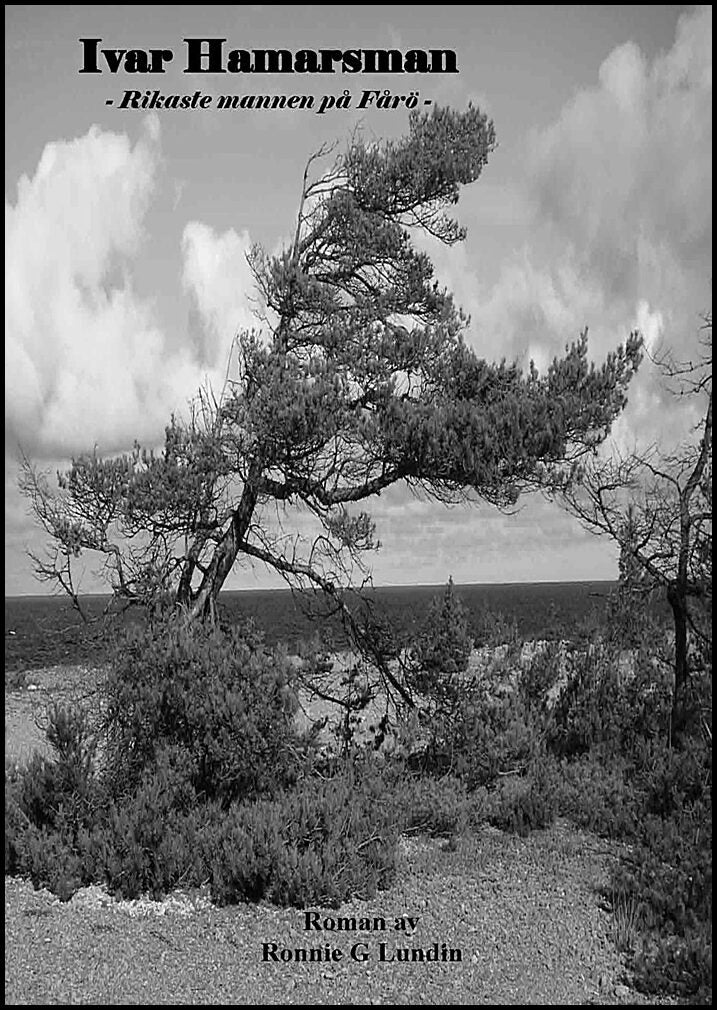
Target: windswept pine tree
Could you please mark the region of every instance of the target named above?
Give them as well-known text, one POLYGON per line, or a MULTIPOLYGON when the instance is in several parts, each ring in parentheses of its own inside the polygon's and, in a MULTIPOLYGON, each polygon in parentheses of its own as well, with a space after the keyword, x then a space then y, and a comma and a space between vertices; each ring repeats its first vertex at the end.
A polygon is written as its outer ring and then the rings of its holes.
POLYGON ((588 362, 586 333, 542 374, 505 361, 494 364, 481 359, 463 337, 468 322, 447 291, 436 282, 429 256, 415 246, 416 235, 428 235, 451 246, 466 236, 450 212, 463 186, 477 182, 495 145, 493 124, 471 105, 464 113, 443 109, 412 113, 406 137, 374 142, 355 132, 342 153, 322 149, 307 164, 291 243, 277 257, 255 247, 250 260, 261 303, 256 330, 236 335, 226 385, 220 395, 200 392, 188 419, 173 417, 167 427, 163 452, 140 447, 110 459, 91 453, 74 460, 54 492, 27 461, 21 483, 52 543, 48 557, 35 557, 37 575, 74 594, 72 560, 87 553, 100 557, 111 591, 122 600, 146 603, 167 595, 194 620, 212 617, 219 592, 239 558, 265 563, 293 585, 311 586, 329 595, 342 609, 342 591, 376 543, 369 502, 388 488, 401 483, 441 502, 481 499, 500 507, 513 505, 523 491, 549 484, 553 468, 590 451, 602 441, 626 402, 626 389, 640 359, 640 339, 634 334, 598 368, 588 362), (313 517, 317 533, 303 538, 290 523, 295 509, 313 517))

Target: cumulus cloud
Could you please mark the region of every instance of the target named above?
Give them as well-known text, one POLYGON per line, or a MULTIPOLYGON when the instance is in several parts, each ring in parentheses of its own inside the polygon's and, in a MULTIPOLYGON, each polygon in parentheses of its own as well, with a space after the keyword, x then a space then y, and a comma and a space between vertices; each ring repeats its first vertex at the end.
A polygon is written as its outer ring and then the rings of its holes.
POLYGON ((6 198, 6 418, 10 439, 43 456, 71 454, 97 443, 104 452, 131 446, 133 438, 160 436, 170 408, 182 404, 196 385, 196 370, 186 352, 176 352, 169 361, 164 336, 153 315, 152 305, 138 296, 132 284, 132 264, 142 242, 144 218, 151 199, 159 162, 159 128, 156 120, 148 119, 134 147, 127 136, 103 131, 94 126, 80 139, 47 143, 33 177, 21 177, 14 204, 6 198))
MULTIPOLYGON (((634 329, 639 329, 653 358, 669 347, 679 360, 694 356, 703 312, 711 308, 711 8, 702 7, 680 19, 672 49, 649 60, 633 42, 616 48, 602 63, 593 87, 579 91, 550 125, 531 134, 526 144, 521 173, 488 196, 490 208, 483 208, 477 198, 471 203, 477 223, 501 224, 515 247, 502 256, 495 280, 486 284, 476 271, 472 240, 481 245, 480 226, 465 246, 448 248, 426 243, 438 275, 472 319, 467 336, 480 355, 490 359, 515 358, 525 366, 532 357, 540 371, 588 326, 591 356, 598 362, 634 329), (517 240, 514 206, 523 220, 522 236, 517 240)), ((526 579, 526 569, 543 573, 548 550, 550 578, 614 578, 615 562, 612 545, 590 537, 567 517, 530 499, 520 517, 499 517, 486 537, 486 512, 426 513, 433 555, 461 581, 526 579)), ((630 387, 628 408, 613 427, 613 438, 623 452, 653 444, 669 449, 690 432, 696 404, 671 395, 648 356, 630 387)), ((411 547, 402 540, 402 525, 385 515, 378 529, 397 549, 410 571, 411 547)))
MULTIPOLYGON (((613 50, 598 70, 594 87, 578 91, 550 126, 533 131, 526 144, 522 178, 510 184, 525 215, 524 238, 519 248, 505 257, 495 283, 480 283, 464 250, 431 250, 442 278, 472 318, 469 339, 485 357, 508 356, 526 364, 531 357, 541 369, 588 325, 592 357, 599 360, 634 328, 640 329, 652 353, 669 345, 680 357, 693 347, 699 334, 700 314, 711 307, 711 8, 702 7, 680 19, 673 48, 649 60, 632 41, 613 50)), ((628 419, 633 426, 665 422, 664 407, 675 408, 674 399, 662 390, 648 361, 632 387, 628 419)))
MULTIPOLYGON (((529 187, 550 248, 565 248, 552 273, 563 271, 594 289, 593 309, 598 318, 598 347, 604 353, 620 326, 640 329, 651 357, 670 346, 678 357, 693 354, 699 332, 700 313, 710 307, 712 216, 711 180, 712 142, 711 7, 702 7, 679 20, 674 47, 650 62, 634 43, 616 48, 601 65, 596 87, 578 93, 549 128, 533 134, 530 142, 529 187)), ((615 430, 622 446, 650 441, 668 445, 676 429, 686 430, 684 405, 670 395, 649 361, 645 361, 631 391, 629 410, 615 430)))
MULTIPOLYGON (((182 243, 183 267, 182 281, 194 307, 189 332, 168 338, 153 301, 139 294, 134 279, 141 266, 147 214, 155 194, 162 161, 158 120, 148 117, 134 145, 128 136, 93 127, 81 138, 47 143, 33 175, 20 178, 14 199, 6 197, 6 462, 5 469, 6 541, 16 580, 8 591, 28 590, 22 557, 28 535, 27 504, 17 496, 15 453, 18 443, 49 472, 64 467, 69 457, 97 446, 105 455, 129 449, 136 438, 149 445, 160 441, 171 412, 182 412, 200 384, 208 381, 217 389, 223 383, 232 335, 254 321, 247 295, 253 286, 245 256, 251 244, 247 232, 217 234, 197 221, 185 226, 182 243)), ((175 182, 175 208, 182 184, 175 182)))
POLYGON ((198 357, 204 363, 215 364, 238 331, 257 325, 250 299, 255 284, 246 258, 252 244, 248 231, 238 233, 232 229, 218 235, 212 228, 199 222, 190 222, 184 229, 182 241, 184 263, 183 286, 192 298, 199 314, 198 357))
MULTIPOLYGON (((468 338, 485 357, 533 359, 541 369, 588 325, 593 358, 600 359, 634 328, 640 328, 652 353, 669 344, 682 357, 699 331, 699 313, 710 308, 711 260, 711 7, 701 7, 681 18, 672 49, 653 58, 630 42, 614 50, 595 71, 595 84, 576 93, 549 126, 535 130, 522 151, 511 155, 515 171, 508 184, 488 177, 472 209, 491 240, 504 231, 504 246, 494 243, 500 267, 486 284, 477 273, 482 238, 479 227, 467 246, 428 248, 440 276, 472 318, 468 338)), ((58 459, 98 441, 102 451, 126 448, 134 439, 159 436, 170 411, 182 406, 204 376, 221 383, 231 336, 255 322, 247 295, 254 288, 245 258, 251 239, 245 231, 217 232, 195 220, 183 229, 181 282, 194 310, 189 332, 168 344, 151 302, 139 296, 132 279, 161 162, 157 123, 149 120, 137 142, 93 127, 84 138, 47 144, 35 174, 20 180, 15 199, 6 202, 6 413, 11 438, 47 459, 58 459)), ((451 571, 458 581, 526 579, 528 570, 555 578, 614 574, 614 560, 600 544, 532 505, 517 519, 413 503, 397 493, 376 504, 379 535, 391 548, 377 557, 377 582, 412 581, 421 553, 433 558, 430 576, 421 571, 421 581, 443 581, 451 571), (576 543, 587 567, 575 570, 576 543), (544 566, 547 543, 552 564, 544 566)), ((675 404, 646 362, 631 389, 629 411, 614 429, 624 447, 642 431, 658 441, 672 434, 675 404)), ((173 181, 175 210, 183 205, 182 184, 173 181)))
POLYGON ((532 191, 542 215, 570 245, 578 263, 599 275, 607 294, 618 299, 633 297, 650 277, 656 290, 667 288, 667 297, 676 297, 687 270, 710 250, 711 230, 711 8, 703 8, 679 21, 674 48, 650 63, 632 42, 615 49, 601 65, 597 87, 578 93, 551 127, 532 136, 529 169, 532 191))

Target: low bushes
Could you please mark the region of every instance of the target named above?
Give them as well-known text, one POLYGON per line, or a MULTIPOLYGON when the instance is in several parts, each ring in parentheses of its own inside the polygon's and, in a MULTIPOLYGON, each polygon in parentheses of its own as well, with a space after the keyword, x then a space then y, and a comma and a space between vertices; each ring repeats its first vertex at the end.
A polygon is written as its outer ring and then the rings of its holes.
POLYGON ((293 729, 296 700, 290 681, 290 670, 285 656, 277 651, 268 652, 252 629, 188 628, 178 621, 167 621, 149 629, 130 629, 115 652, 104 690, 106 705, 104 735, 106 745, 105 772, 113 796, 136 789, 147 768, 156 766, 159 756, 171 747, 173 766, 180 769, 197 796, 227 804, 238 798, 269 794, 294 782, 300 768, 302 743, 293 729))
POLYGON ((394 780, 392 784, 393 798, 392 804, 403 833, 420 833, 438 837, 457 838, 471 827, 475 827, 482 819, 482 810, 480 805, 458 777, 447 775, 440 778, 407 774, 394 780))
MULTIPOLYGON (((632 856, 618 865, 609 886, 618 920, 630 909, 630 959, 636 984, 649 992, 665 992, 700 1003, 711 1000, 711 698, 711 675, 699 674, 692 682, 693 709, 700 717, 682 740, 669 742, 672 676, 665 632, 651 613, 644 618, 633 610, 603 636, 575 647, 555 641, 525 652, 513 639, 485 659, 483 667, 457 676, 455 654, 465 632, 460 609, 451 598, 450 588, 431 613, 434 623, 454 621, 454 630, 443 627, 434 639, 451 645, 444 667, 429 649, 422 649, 432 660, 422 679, 414 678, 414 687, 429 694, 416 700, 429 714, 422 727, 421 747, 411 755, 410 766, 430 777, 413 789, 415 823, 430 830, 439 824, 454 832, 478 816, 498 827, 522 834, 549 825, 558 813, 599 834, 630 841, 632 856)), ((490 628, 483 628, 480 639, 494 642, 490 628)))
MULTIPOLYGON (((320 754, 311 732, 304 737, 295 730, 296 693, 291 666, 283 654, 269 651, 251 631, 189 630, 174 621, 133 630, 116 650, 103 691, 102 719, 59 708, 50 713, 47 732, 54 759, 35 757, 25 768, 6 771, 5 873, 20 873, 68 898, 80 885, 99 881, 126 898, 208 883, 217 903, 265 900, 291 905, 337 905, 351 897, 370 897, 395 875, 398 834, 419 831, 453 840, 484 822, 521 834, 549 826, 558 814, 602 835, 629 841, 632 855, 616 868, 605 897, 616 910, 616 934, 629 955, 637 983, 650 992, 664 991, 702 1003, 711 995, 711 736, 695 734, 670 747, 668 736, 671 689, 669 668, 646 640, 635 637, 628 661, 619 641, 596 638, 576 649, 557 640, 528 651, 514 641, 476 665, 465 615, 451 584, 431 610, 415 648, 393 660, 415 702, 413 713, 395 733, 391 751, 356 744, 349 710, 338 745, 320 754)), ((705 721, 711 680, 695 684, 696 707, 705 721)))
POLYGON ((226 808, 217 803, 202 803, 185 810, 174 803, 175 795, 158 772, 146 779, 133 795, 112 806, 91 824, 78 828, 60 816, 53 828, 39 827, 27 819, 17 795, 6 794, 6 872, 29 877, 38 886, 46 886, 66 900, 81 886, 94 882, 104 883, 110 892, 131 899, 148 892, 157 898, 180 885, 193 888, 209 881, 213 899, 219 904, 266 899, 282 905, 337 905, 351 897, 370 897, 394 878, 398 826, 376 778, 349 771, 328 781, 311 780, 266 800, 235 802, 226 808))
POLYGON ((5 873, 21 874, 67 898, 80 886, 96 881, 125 897, 164 893, 181 883, 188 887, 209 881, 217 902, 269 899, 283 903, 337 903, 352 895, 372 893, 390 880, 394 865, 397 830, 376 769, 359 769, 349 762, 336 766, 327 781, 310 776, 313 755, 309 741, 294 730, 295 700, 287 658, 266 650, 255 635, 217 629, 187 628, 173 620, 130 631, 116 649, 103 690, 103 718, 91 727, 87 713, 56 708, 49 713, 47 736, 55 757, 34 757, 26 767, 6 773, 5 828, 5 873))
POLYGON ((264 898, 281 905, 303 906, 313 904, 336 907, 350 897, 368 898, 389 884, 394 876, 399 826, 393 818, 390 803, 379 776, 370 768, 348 767, 334 779, 305 781, 293 792, 247 805, 234 805, 226 815, 216 820, 204 833, 213 897, 221 904, 264 898))

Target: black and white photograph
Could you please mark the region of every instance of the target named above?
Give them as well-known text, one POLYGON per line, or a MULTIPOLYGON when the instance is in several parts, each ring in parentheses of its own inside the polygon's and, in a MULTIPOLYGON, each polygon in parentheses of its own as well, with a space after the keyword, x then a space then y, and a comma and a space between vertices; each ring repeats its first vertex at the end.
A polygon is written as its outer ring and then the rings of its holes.
POLYGON ((712 1005, 712 5, 9 5, 5 11, 5 1004, 484 1005, 712 1005))

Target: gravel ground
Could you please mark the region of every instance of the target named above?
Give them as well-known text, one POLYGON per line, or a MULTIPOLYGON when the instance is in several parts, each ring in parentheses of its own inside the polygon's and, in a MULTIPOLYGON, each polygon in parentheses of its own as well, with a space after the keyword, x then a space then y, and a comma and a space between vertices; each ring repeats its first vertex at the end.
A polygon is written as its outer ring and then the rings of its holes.
POLYGON ((5 702, 5 759, 17 762, 25 761, 35 749, 49 755, 50 749, 45 739, 43 726, 46 722, 47 707, 55 702, 80 706, 92 706, 96 694, 97 680, 100 672, 97 667, 89 665, 76 665, 69 667, 59 665, 15 673, 6 673, 5 702))
POLYGON ((85 889, 66 904, 18 879, 6 879, 5 960, 5 998, 7 1004, 99 1004, 518 1005, 655 1004, 631 990, 611 936, 611 919, 600 907, 595 887, 604 877, 611 856, 602 842, 560 823, 525 840, 489 828, 460 842, 454 851, 438 840, 404 839, 398 882, 371 902, 355 902, 334 910, 317 910, 320 918, 385 918, 385 931, 305 931, 304 912, 262 905, 215 908, 200 896, 175 896, 163 902, 113 902, 98 888, 85 889), (317 948, 343 951, 342 960, 307 963, 264 961, 263 944, 276 944, 275 951, 317 948), (405 963, 379 959, 383 942, 388 960, 399 947, 460 951, 461 961, 405 963), (397 917, 419 917, 411 937, 395 929, 397 917), (357 942, 370 956, 365 962, 352 959, 350 950, 357 942))
MULTIPOLYGON (((385 918, 385 931, 305 930, 304 912, 262 905, 215 908, 202 896, 173 896, 163 902, 114 902, 98 888, 85 889, 64 905, 48 892, 34 890, 28 882, 5 878, 5 1001, 9 1005, 88 1003, 102 1004, 517 1005, 656 1004, 632 990, 612 937, 613 921, 600 905, 598 892, 619 849, 560 821, 550 829, 522 839, 488 827, 451 848, 439 840, 403 838, 399 873, 393 887, 370 902, 356 902, 336 910, 317 910, 320 918, 385 918), (263 944, 278 952, 316 948, 342 951, 340 960, 306 962, 265 960, 263 944), (399 962, 396 948, 435 950, 460 951, 451 960, 399 962), (397 918, 419 917, 412 936, 395 928, 397 918), (369 955, 366 961, 351 958, 353 944, 369 955)), ((30 717, 49 698, 84 691, 93 678, 90 669, 31 671, 26 680, 38 688, 6 692, 6 759, 18 760, 36 746, 42 736, 30 717)))

